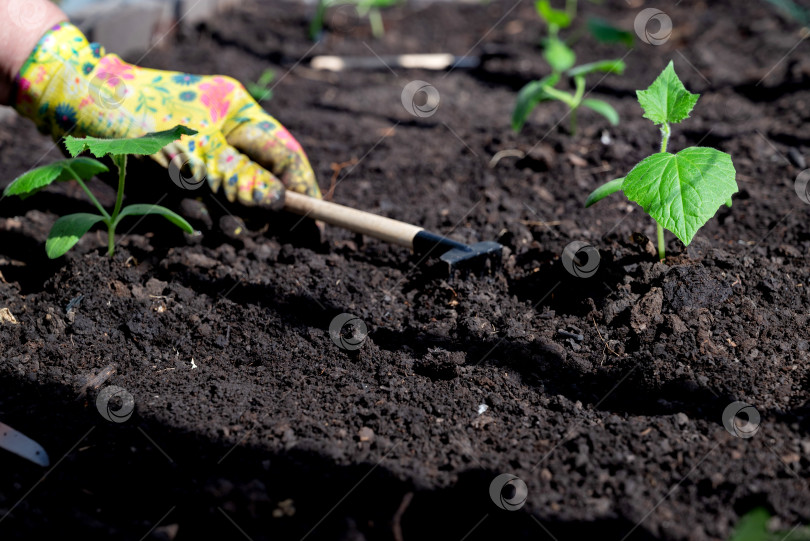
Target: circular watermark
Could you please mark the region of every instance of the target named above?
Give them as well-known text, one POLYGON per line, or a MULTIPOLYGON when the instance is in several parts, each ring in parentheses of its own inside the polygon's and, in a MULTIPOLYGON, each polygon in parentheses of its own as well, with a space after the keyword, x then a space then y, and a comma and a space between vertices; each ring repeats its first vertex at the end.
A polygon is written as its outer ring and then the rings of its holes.
POLYGON ((495 505, 504 510, 511 511, 516 511, 523 507, 526 502, 528 495, 528 488, 524 481, 512 474, 501 474, 494 478, 489 487, 489 495, 495 505))
POLYGON ((179 153, 171 159, 168 169, 169 175, 174 184, 182 189, 189 190, 197 190, 203 185, 207 177, 207 170, 204 163, 196 157, 188 155, 184 153, 179 153))
POLYGON ((46 14, 46 4, 42 2, 33 2, 29 0, 9 0, 6 4, 8 20, 16 26, 20 28, 34 30, 44 22, 46 14))
POLYGON ((634 21, 634 29, 639 39, 648 44, 655 45, 661 45, 667 42, 671 36, 673 27, 671 18, 664 12, 656 8, 645 8, 638 13, 634 21))
POLYGON ((408 83, 403 89, 401 96, 401 101, 404 108, 411 114, 419 118, 425 118, 434 115, 438 109, 440 101, 440 95, 437 89, 429 83, 419 80, 415 80, 408 83))
POLYGON ((112 77, 105 79, 96 75, 90 80, 89 85, 88 92, 94 103, 103 109, 112 110, 119 109, 129 95, 129 88, 120 77, 112 77))
POLYGON ((723 425, 728 432, 735 437, 744 438, 750 438, 759 431, 761 419, 759 412, 754 406, 742 401, 735 401, 728 405, 724 410, 722 416, 723 425))
POLYGON ((98 411, 105 420, 116 423, 124 423, 131 417, 135 407, 133 396, 129 392, 122 388, 117 386, 108 386, 101 390, 96 399, 96 406, 98 411), (111 402, 116 398, 120 400, 120 407, 116 410, 111 402))
POLYGON ((342 349, 351 351, 360 349, 368 334, 367 327, 363 320, 349 313, 342 313, 331 320, 329 327, 329 334, 333 342, 342 349))
POLYGON ((567 272, 572 275, 579 278, 589 278, 596 274, 599 267, 601 258, 598 250, 586 242, 580 241, 573 241, 566 246, 563 251, 561 257, 562 263, 567 272))
POLYGON ((806 204, 810 204, 810 167, 800 172, 797 176, 794 183, 794 188, 799 199, 806 204))

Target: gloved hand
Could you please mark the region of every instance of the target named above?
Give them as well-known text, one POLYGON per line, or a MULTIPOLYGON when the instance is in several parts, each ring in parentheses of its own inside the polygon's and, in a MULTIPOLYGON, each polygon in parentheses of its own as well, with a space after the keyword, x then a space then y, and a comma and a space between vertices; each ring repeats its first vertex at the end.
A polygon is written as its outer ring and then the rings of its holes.
POLYGON ((320 192, 310 164, 300 145, 278 121, 263 110, 237 80, 222 76, 201 76, 142 68, 125 63, 116 55, 106 54, 100 45, 88 42, 84 35, 72 24, 65 22, 55 26, 40 40, 18 75, 14 105, 19 113, 35 121, 40 130, 57 138, 70 134, 77 137, 88 135, 105 138, 135 137, 151 132, 164 130, 182 124, 198 131, 197 135, 184 137, 152 157, 166 167, 189 162, 198 179, 203 171, 214 193, 222 186, 227 199, 249 205, 277 206, 283 201, 284 187, 319 198, 320 192))

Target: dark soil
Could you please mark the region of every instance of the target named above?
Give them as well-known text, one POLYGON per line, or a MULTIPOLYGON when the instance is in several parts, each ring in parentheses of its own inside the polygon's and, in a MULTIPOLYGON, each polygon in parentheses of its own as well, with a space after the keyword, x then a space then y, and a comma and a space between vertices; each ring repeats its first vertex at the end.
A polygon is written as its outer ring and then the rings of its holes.
MULTIPOLYGON (((810 302, 810 207, 796 196, 794 182, 810 149, 810 46, 793 23, 764 1, 661 4, 673 20, 674 35, 665 45, 603 46, 585 37, 575 47, 581 61, 626 55, 626 75, 593 78, 594 94, 614 104, 623 119, 618 129, 584 111, 576 138, 557 126, 565 111, 554 103, 540 107, 519 136, 508 128, 516 90, 547 70, 535 45, 542 30, 530 1, 386 10, 387 34, 375 41, 364 24, 333 18, 326 40, 313 49, 306 37, 308 9, 276 2, 242 7, 215 22, 174 38, 140 61, 145 65, 254 79, 269 65, 282 74, 268 107, 303 143, 326 191, 338 163, 358 161, 337 172, 335 201, 418 224, 465 241, 498 240, 508 248, 502 269, 490 276, 450 279, 402 249, 327 227, 323 241, 295 217, 243 211, 203 193, 180 193, 164 174, 135 175, 128 198, 180 206, 204 235, 188 239, 150 218, 122 238, 114 260, 104 257, 105 233, 90 234, 63 260, 47 261, 42 243, 56 216, 89 207, 76 187, 61 185, 28 200, 0 201, 0 302, 19 322, 0 326, 0 419, 44 444, 53 464, 46 470, 0 452, 0 536, 4 539, 253 539, 726 539, 742 513, 762 504, 784 530, 810 521, 810 403, 808 313, 810 302), (710 145, 732 154, 740 189, 731 208, 722 208, 687 249, 669 234, 668 259, 658 264, 648 251, 653 228, 641 209, 618 196, 585 210, 586 193, 656 150, 658 132, 641 114, 633 90, 646 87, 671 58, 688 88, 702 94, 691 119, 675 127, 670 149, 710 145), (295 61, 318 53, 468 52, 506 50, 477 71, 323 74, 295 61), (135 397, 136 414, 120 425, 103 420, 84 384, 110 364, 116 371, 103 385, 120 385, 135 397), (415 119, 399 103, 402 87, 415 78, 433 83, 442 96, 438 113, 415 119), (569 275, 559 259, 565 245, 577 239, 597 247, 601 260, 598 274, 586 280, 569 275), (735 399, 753 404, 762 417, 760 431, 749 439, 735 438, 722 427, 721 413, 735 399), (489 497, 490 482, 501 473, 515 474, 529 487, 526 505, 516 513, 500 510, 489 497), (329 337, 330 320, 346 311, 365 321, 370 335, 357 351, 340 350, 329 337), (527 154, 488 166, 493 154, 510 148, 527 154)), ((27 121, 10 117, 0 125, 0 161, 5 181, 59 154, 27 121)), ((600 6, 583 2, 582 9, 631 29, 638 8, 618 0, 600 6)), ((108 201, 113 190, 98 182, 108 201)))

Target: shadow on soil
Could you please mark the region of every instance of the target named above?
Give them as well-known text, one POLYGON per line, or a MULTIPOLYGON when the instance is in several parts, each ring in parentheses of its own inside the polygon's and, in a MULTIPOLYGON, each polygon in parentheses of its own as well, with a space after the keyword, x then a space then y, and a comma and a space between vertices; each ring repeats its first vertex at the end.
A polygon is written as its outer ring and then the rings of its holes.
MULTIPOLYGON (((489 484, 498 473, 473 468, 460 475, 457 485, 443 490, 423 491, 395 477, 384 464, 339 465, 326 456, 295 448, 280 453, 249 446, 217 441, 137 415, 119 425, 100 418, 92 399, 77 400, 75 391, 63 386, 27 384, 2 377, 0 391, 3 421, 37 439, 51 455, 52 469, 43 470, 5 452, 0 452, 0 465, 7 474, 0 484, 0 517, 13 505, 13 512, 0 522, 3 540, 55 537, 68 531, 85 539, 162 539, 168 525, 179 524, 177 539, 235 539, 243 535, 253 539, 391 539, 397 522, 405 539, 478 539, 584 539, 597 536, 601 539, 621 539, 634 525, 620 518, 589 522, 539 521, 524 511, 509 512, 498 509, 488 497, 489 484), (93 524, 87 531, 74 531, 76 523, 93 524)), ((653 539, 640 526, 629 539, 653 539)))
MULTIPOLYGON (((372 330, 371 338, 379 349, 393 352, 409 350, 415 358, 426 356, 433 347, 450 352, 464 352, 467 365, 493 364, 519 373, 525 383, 533 386, 546 395, 564 395, 573 402, 580 401, 606 411, 644 415, 665 415, 683 412, 694 418, 706 419, 716 423, 726 405, 739 397, 725 396, 725 392, 697 386, 690 380, 674 380, 653 388, 645 376, 646 368, 655 365, 648 354, 631 353, 626 358, 598 367, 554 344, 545 343, 541 340, 503 339, 496 335, 489 339, 467 332, 459 325, 458 336, 445 336, 409 329, 395 331, 382 327, 372 330), (622 392, 611 392, 621 380, 622 392)), ((243 284, 236 289, 233 278, 218 279, 186 271, 179 267, 166 269, 160 279, 175 280, 196 291, 215 296, 219 293, 230 292, 228 298, 243 305, 258 304, 277 313, 290 327, 305 329, 313 326, 313 314, 320 314, 319 328, 327 328, 331 319, 346 310, 314 295, 281 293, 271 284, 243 284)), ((602 299, 608 292, 608 283, 617 288, 622 275, 610 261, 600 268, 600 279, 588 280, 589 287, 580 287, 581 281, 574 281, 559 264, 551 265, 521 282, 514 284, 511 289, 520 299, 536 305, 542 290, 537 284, 559 283, 557 298, 543 303, 562 313, 587 313, 586 298, 602 299)), ((414 368, 421 375, 438 380, 458 377, 454 367, 437 366, 435 370, 414 368)), ((632 263, 633 258, 625 258, 621 264, 632 263)), ((637 348, 628 342, 628 352, 637 348)), ((538 314, 546 308, 538 307, 538 314)))

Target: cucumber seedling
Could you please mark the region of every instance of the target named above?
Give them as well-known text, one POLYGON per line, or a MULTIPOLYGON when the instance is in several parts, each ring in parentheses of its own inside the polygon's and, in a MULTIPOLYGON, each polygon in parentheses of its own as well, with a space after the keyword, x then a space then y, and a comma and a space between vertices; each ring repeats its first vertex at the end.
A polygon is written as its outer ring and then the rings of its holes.
POLYGON ((111 258, 114 253, 114 237, 117 226, 123 218, 129 216, 160 215, 187 233, 195 232, 190 224, 176 213, 162 206, 147 204, 135 204, 122 207, 128 155, 149 155, 157 153, 167 145, 185 135, 193 135, 198 133, 181 125, 170 130, 147 134, 139 138, 127 139, 102 139, 87 137, 82 139, 69 136, 65 136, 65 145, 72 158, 63 160, 33 169, 15 179, 4 191, 4 196, 17 195, 24 199, 34 194, 54 182, 75 180, 98 210, 99 214, 77 213, 64 216, 58 219, 51 228, 46 243, 46 254, 52 259, 60 257, 70 250, 91 227, 100 222, 106 224, 108 231, 108 254, 111 258), (88 188, 84 181, 109 170, 106 165, 95 159, 76 156, 87 149, 96 157, 110 156, 118 171, 118 187, 115 205, 111 213, 107 212, 88 188))
POLYGON ((314 41, 319 40, 323 32, 324 21, 327 9, 334 6, 343 5, 349 5, 353 6, 360 17, 368 17, 373 36, 378 39, 384 35, 384 28, 381 11, 381 8, 389 7, 401 2, 403 0, 318 0, 315 14, 310 23, 310 38, 314 41))
POLYGON ((273 96, 273 91, 270 85, 275 78, 276 74, 274 70, 270 69, 265 69, 256 82, 249 82, 245 85, 248 92, 257 102, 270 101, 273 96))
POLYGON ((584 98, 587 75, 596 72, 623 74, 626 64, 620 59, 598 61, 580 65, 575 67, 576 55, 567 43, 560 38, 559 32, 572 24, 576 9, 576 2, 569 2, 566 11, 553 9, 548 0, 538 0, 535 5, 537 12, 547 24, 550 36, 542 40, 543 54, 552 71, 549 75, 539 80, 529 82, 519 92, 512 116, 512 127, 514 131, 519 132, 536 106, 541 102, 553 100, 564 102, 569 107, 570 132, 573 136, 577 128, 577 112, 580 106, 586 107, 602 115, 613 125, 619 124, 619 116, 613 107, 601 100, 584 98), (574 82, 574 93, 555 88, 564 76, 574 82))
POLYGON ((626 176, 612 180, 593 191, 586 200, 586 208, 621 189, 630 200, 639 204, 656 221, 659 258, 665 259, 664 227, 672 232, 687 246, 696 233, 717 211, 722 204, 732 206, 731 196, 738 191, 735 169, 730 155, 709 147, 689 147, 675 154, 667 152, 671 123, 678 123, 688 118, 700 95, 688 92, 675 72, 672 60, 648 89, 637 91, 637 97, 647 119, 660 126, 662 136, 660 152, 646 158, 636 165, 626 176))

